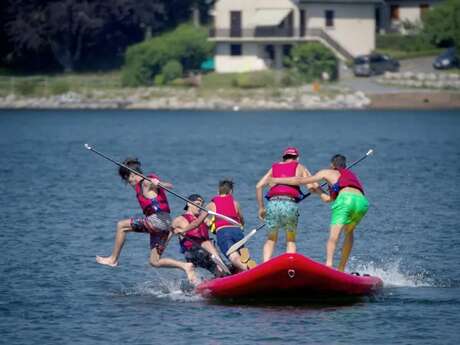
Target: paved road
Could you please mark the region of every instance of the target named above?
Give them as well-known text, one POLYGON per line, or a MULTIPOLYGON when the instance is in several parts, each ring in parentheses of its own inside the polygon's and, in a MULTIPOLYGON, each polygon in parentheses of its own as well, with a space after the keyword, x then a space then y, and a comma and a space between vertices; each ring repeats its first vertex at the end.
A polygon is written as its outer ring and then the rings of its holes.
MULTIPOLYGON (((338 86, 342 89, 347 89, 352 92, 361 91, 367 94, 381 94, 390 93, 409 92, 415 90, 408 88, 400 88, 393 86, 387 86, 376 83, 376 79, 380 78, 380 76, 368 77, 355 77, 353 74, 351 69, 342 64, 340 68, 340 74, 341 78, 338 86)), ((435 57, 426 57, 422 58, 418 58, 399 61, 401 65, 400 72, 406 72, 410 71, 416 73, 428 73, 435 72, 431 64, 434 58, 435 57)))

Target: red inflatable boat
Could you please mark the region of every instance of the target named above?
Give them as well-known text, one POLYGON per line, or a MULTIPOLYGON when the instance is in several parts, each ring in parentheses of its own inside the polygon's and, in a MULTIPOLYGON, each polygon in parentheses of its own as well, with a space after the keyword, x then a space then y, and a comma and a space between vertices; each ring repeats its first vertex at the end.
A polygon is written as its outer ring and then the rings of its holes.
POLYGON ((300 254, 283 254, 248 271, 226 277, 215 279, 201 283, 196 289, 198 293, 206 297, 221 299, 254 298, 299 299, 312 299, 320 297, 332 298, 356 297, 374 294, 383 286, 382 280, 377 277, 365 275, 354 275, 341 272, 314 261, 300 254))

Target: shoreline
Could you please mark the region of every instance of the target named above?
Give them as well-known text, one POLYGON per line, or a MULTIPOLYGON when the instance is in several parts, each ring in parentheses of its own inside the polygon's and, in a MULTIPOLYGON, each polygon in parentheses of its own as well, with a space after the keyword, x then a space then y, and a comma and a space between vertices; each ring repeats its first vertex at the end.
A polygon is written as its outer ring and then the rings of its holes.
POLYGON ((129 92, 113 95, 101 93, 97 98, 92 95, 86 96, 73 92, 62 95, 47 97, 28 97, 11 95, 4 97, 0 97, 0 110, 7 110, 33 109, 40 110, 110 110, 114 109, 125 110, 189 110, 212 111, 285 110, 349 110, 372 109, 376 110, 417 109, 460 109, 460 92, 425 90, 384 93, 366 94, 362 91, 341 93, 309 93, 304 90, 286 90, 274 92, 273 90, 251 90, 245 95, 219 95, 219 91, 211 95, 199 95, 196 91, 182 90, 168 94, 156 95, 152 93, 157 90, 146 90, 136 93, 129 92))

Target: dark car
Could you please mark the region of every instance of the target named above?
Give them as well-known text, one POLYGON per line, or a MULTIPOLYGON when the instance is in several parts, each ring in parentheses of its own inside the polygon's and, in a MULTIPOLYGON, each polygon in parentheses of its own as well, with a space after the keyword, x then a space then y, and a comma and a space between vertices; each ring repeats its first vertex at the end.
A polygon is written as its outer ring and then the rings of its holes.
POLYGON ((442 53, 437 57, 435 59, 433 62, 433 67, 436 69, 447 69, 456 67, 460 67, 460 62, 456 49, 453 47, 448 49, 442 53))
POLYGON ((357 56, 354 60, 353 67, 353 71, 355 76, 369 76, 382 74, 388 71, 395 72, 399 71, 400 65, 398 61, 386 55, 374 53, 376 54, 357 56))

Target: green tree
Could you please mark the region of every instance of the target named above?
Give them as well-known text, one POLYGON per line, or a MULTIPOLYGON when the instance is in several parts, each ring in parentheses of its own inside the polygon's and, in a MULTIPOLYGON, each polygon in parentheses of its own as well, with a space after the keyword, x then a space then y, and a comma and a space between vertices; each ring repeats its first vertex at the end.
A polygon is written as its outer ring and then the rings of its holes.
POLYGON ((299 77, 305 81, 310 82, 316 79, 321 79, 323 74, 324 73, 328 73, 330 80, 335 80, 337 77, 337 70, 338 62, 336 57, 330 50, 319 43, 314 42, 312 43, 308 43, 300 44, 294 47, 291 52, 291 57, 287 62, 290 67, 294 69, 294 71, 298 73, 299 77))
POLYGON ((427 12, 423 18, 424 28, 424 33, 428 36, 429 40, 438 46, 449 46, 454 45, 460 50, 460 0, 446 0, 435 6, 434 8, 427 12))
POLYGON ((123 68, 122 81, 124 85, 129 86, 150 85, 153 81, 156 75, 160 74, 164 65, 173 60, 177 60, 182 65, 184 72, 199 68, 200 64, 210 55, 213 49, 213 44, 207 41, 208 36, 206 29, 184 24, 180 26, 173 31, 132 46, 128 48, 125 57, 125 64, 123 68))

